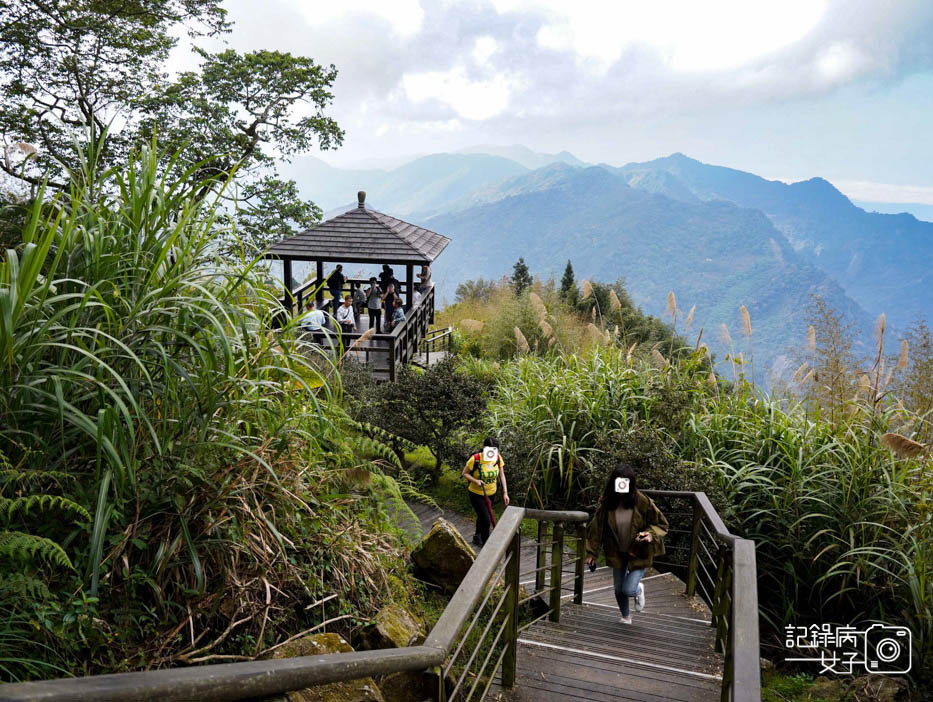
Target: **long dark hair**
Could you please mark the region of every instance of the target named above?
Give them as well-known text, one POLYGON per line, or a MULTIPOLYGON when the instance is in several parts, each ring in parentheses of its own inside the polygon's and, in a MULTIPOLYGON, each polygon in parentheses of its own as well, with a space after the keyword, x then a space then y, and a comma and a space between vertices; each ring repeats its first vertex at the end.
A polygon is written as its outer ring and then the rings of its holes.
POLYGON ((605 486, 603 493, 603 504, 605 504, 608 511, 614 511, 620 504, 626 508, 633 508, 637 502, 638 492, 634 468, 629 463, 619 463, 612 471, 605 486), (629 482, 630 488, 628 493, 617 493, 615 490, 615 480, 618 478, 629 478, 629 482))

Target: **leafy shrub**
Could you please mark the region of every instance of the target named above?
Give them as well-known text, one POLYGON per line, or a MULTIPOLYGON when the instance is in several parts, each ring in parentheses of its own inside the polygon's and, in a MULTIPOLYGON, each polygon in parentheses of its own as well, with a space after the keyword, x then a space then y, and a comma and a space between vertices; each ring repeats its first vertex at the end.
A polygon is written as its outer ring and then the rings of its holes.
POLYGON ((487 384, 474 376, 460 371, 460 361, 456 356, 451 356, 421 372, 408 367, 402 368, 395 383, 377 384, 363 376, 364 370, 357 371, 347 390, 352 395, 351 410, 355 418, 384 432, 383 440, 394 447, 400 458, 404 458, 404 451, 416 445, 428 446, 435 458, 435 464, 427 474, 433 484, 437 482, 443 462, 459 463, 465 453, 465 439, 479 427, 486 406, 487 384))

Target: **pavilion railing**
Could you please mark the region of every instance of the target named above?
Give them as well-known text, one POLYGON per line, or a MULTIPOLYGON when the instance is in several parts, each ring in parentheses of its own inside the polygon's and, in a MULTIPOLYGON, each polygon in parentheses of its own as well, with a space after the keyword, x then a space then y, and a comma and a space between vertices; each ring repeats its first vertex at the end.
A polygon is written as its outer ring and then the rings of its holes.
MULTIPOLYGON (((379 379, 394 381, 400 369, 413 361, 418 352, 421 341, 428 334, 428 330, 434 318, 435 290, 434 284, 430 283, 418 302, 406 312, 405 319, 388 333, 371 334, 357 331, 349 333, 337 330, 317 335, 319 343, 326 344, 342 355, 346 355, 368 366, 372 374, 379 379)), ((297 293, 302 294, 313 288, 298 288, 297 293)), ((383 329, 387 320, 383 319, 383 329)))
MULTIPOLYGON (((315 278, 306 282, 294 289, 282 299, 283 307, 297 311, 303 311, 310 298, 317 295, 320 299, 325 291, 330 292, 325 280, 315 278)), ((348 294, 352 296, 359 290, 368 288, 370 282, 368 278, 347 278, 340 292, 341 296, 348 294)), ((406 281, 396 281, 396 291, 402 298, 407 300, 408 286, 406 281)), ((420 289, 420 283, 413 283, 413 289, 420 289)), ((325 301, 326 305, 330 301, 325 301)))

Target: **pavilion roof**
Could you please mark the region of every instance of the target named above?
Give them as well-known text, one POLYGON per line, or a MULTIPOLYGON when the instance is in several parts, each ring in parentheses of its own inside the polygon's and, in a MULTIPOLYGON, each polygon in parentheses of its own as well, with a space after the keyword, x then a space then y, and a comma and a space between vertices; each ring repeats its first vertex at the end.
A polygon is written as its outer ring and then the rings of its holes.
POLYGON ((365 193, 359 193, 359 206, 276 244, 265 253, 265 258, 290 258, 296 260, 306 260, 359 263, 431 264, 449 243, 450 239, 427 229, 365 207, 365 193))

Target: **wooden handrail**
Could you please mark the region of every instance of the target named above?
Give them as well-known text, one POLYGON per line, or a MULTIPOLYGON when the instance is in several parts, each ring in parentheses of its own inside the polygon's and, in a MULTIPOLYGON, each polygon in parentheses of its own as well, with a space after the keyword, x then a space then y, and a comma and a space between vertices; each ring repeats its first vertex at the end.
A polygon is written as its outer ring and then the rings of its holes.
MULTIPOLYGON (((236 663, 0 685, 0 701, 87 702, 94 699, 103 702, 178 702, 197 698, 201 702, 218 702, 275 695, 313 686, 396 672, 425 670, 443 665, 505 558, 508 614, 505 630, 502 681, 507 688, 514 682, 518 640, 516 614, 518 605, 519 535, 523 518, 556 524, 552 558, 552 588, 556 588, 556 620, 559 616, 563 521, 575 525, 578 540, 589 517, 586 512, 540 510, 509 506, 422 646, 236 663)), ((723 532, 723 544, 731 546, 731 607, 727 664, 723 682, 723 698, 735 702, 757 702, 760 698, 757 607, 754 543, 723 532)), ((648 495, 691 498, 705 516, 719 518, 704 493, 645 491, 648 495)), ((576 575, 581 576, 585 550, 576 544, 576 575)), ((445 696, 442 678, 439 697, 445 696)))
POLYGON ((656 490, 643 490, 649 497, 690 499, 694 505, 694 514, 686 590, 688 595, 693 595, 699 558, 699 532, 704 521, 712 527, 712 534, 727 553, 727 561, 720 560, 717 576, 720 581, 725 577, 725 583, 717 583, 718 596, 708 603, 714 612, 713 623, 721 631, 728 623, 728 635, 725 644, 725 666, 722 689, 722 702, 759 702, 761 697, 760 675, 758 603, 757 596, 757 569, 754 542, 731 534, 704 492, 656 490), (728 590, 728 611, 722 612, 725 591, 728 590), (727 583, 728 588, 718 586, 727 583))

